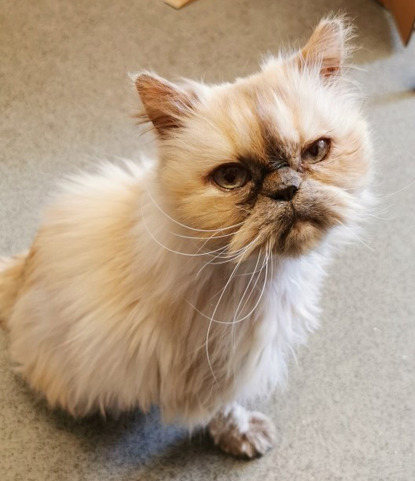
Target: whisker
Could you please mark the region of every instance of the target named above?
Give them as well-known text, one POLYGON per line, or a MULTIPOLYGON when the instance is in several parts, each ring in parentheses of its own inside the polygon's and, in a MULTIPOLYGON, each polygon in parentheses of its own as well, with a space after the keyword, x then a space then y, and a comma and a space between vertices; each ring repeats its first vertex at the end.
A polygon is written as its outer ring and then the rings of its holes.
POLYGON ((206 344, 205 342, 206 349, 206 353, 209 366, 214 379, 217 384, 218 384, 218 382, 215 374, 214 373, 209 354, 209 336, 215 314, 222 299, 227 287, 228 287, 232 279, 233 275, 239 267, 242 260, 242 256, 241 258, 236 265, 231 274, 225 286, 225 288, 220 297, 213 311, 208 327, 206 335, 206 344))
MULTIPOLYGON (((195 279, 197 279, 201 272, 209 265, 219 265, 228 263, 235 259, 240 255, 239 250, 235 255, 231 256, 222 255, 222 253, 220 253, 216 256, 214 256, 211 260, 207 262, 200 268, 195 277, 195 279), (226 260, 218 262, 214 262, 214 260, 220 258, 225 258, 226 260)), ((226 249, 229 246, 225 246, 226 249)))
MULTIPOLYGON (((197 279, 201 273, 208 265, 213 263, 214 260, 220 257, 220 254, 217 254, 219 255, 213 257, 211 260, 206 263, 200 268, 196 274, 195 279, 197 279)), ((227 263, 231 261, 230 260, 226 260, 226 261, 215 263, 214 263, 215 265, 223 263, 227 263)))
POLYGON ((383 199, 388 198, 402 192, 403 191, 407 189, 412 186, 415 182, 415 180, 409 183, 409 184, 395 192, 390 193, 383 196, 378 197, 381 199, 383 199))
POLYGON ((217 249, 212 251, 200 253, 191 253, 181 252, 170 248, 160 242, 149 229, 144 217, 143 211, 141 211, 144 226, 151 238, 161 247, 165 249, 170 252, 180 255, 188 257, 201 257, 207 255, 211 255, 219 250, 224 248, 217 249))
POLYGON ((263 268, 263 266, 260 267, 260 268, 254 271, 246 273, 236 274, 235 277, 241 277, 251 275, 261 271, 263 268))
MULTIPOLYGON (((234 280, 237 276, 238 277, 245 275, 250 275, 252 276, 257 273, 262 271, 265 265, 265 255, 264 257, 264 261, 260 269, 254 270, 254 271, 247 274, 235 274, 234 276, 234 280)), ((223 287, 213 295, 209 300, 209 301, 214 298, 223 291, 224 288, 223 287)), ((258 281, 256 281, 253 287, 253 289, 255 289, 257 282, 258 281)), ((248 300, 249 298, 251 296, 248 296, 248 300)), ((259 260, 260 257, 258 257, 258 260, 259 260)), ((258 277, 257 279, 260 277, 258 275, 258 277)), ((256 268, 257 266, 257 265, 255 266, 256 268)), ((261 252, 262 254, 262 249, 261 252)), ((257 262, 258 265, 258 261, 257 262)))
POLYGON ((266 282, 265 281, 267 278, 268 268, 269 254, 267 254, 267 260, 265 266, 265 277, 263 285, 260 296, 255 305, 253 309, 246 315, 242 318, 235 321, 221 321, 213 318, 207 315, 201 311, 188 300, 186 302, 201 315, 210 321, 220 324, 227 325, 241 322, 248 318, 256 309, 258 306, 265 290, 265 286, 266 282))
POLYGON ((255 242, 259 239, 260 235, 260 233, 257 237, 246 246, 239 249, 228 256, 224 255, 221 256, 221 258, 225 258, 227 260, 222 261, 214 262, 218 257, 220 257, 219 255, 215 257, 206 263, 200 268, 195 277, 197 279, 200 274, 203 270, 203 269, 209 265, 218 265, 225 264, 234 260, 238 258, 240 254, 242 258, 244 256, 243 255, 253 244, 255 242))
POLYGON ((260 237, 260 235, 257 236, 257 237, 246 246, 236 250, 236 251, 226 254, 222 255, 222 258, 227 259, 229 259, 227 261, 213 262, 212 261, 212 265, 216 265, 225 263, 229 261, 232 261, 236 259, 241 255, 242 257, 248 251, 251 246, 253 246, 260 237))
MULTIPOLYGON (((256 303, 250 312, 242 318, 232 321, 232 324, 236 324, 242 322, 253 314, 259 305, 263 297, 268 278, 268 268, 270 255, 271 254, 267 253, 265 267, 265 273, 264 280, 260 295, 256 303)), ((257 279, 259 280, 261 274, 260 272, 257 279)), ((256 283, 253 288, 254 290, 256 286, 256 283)))
POLYGON ((337 222, 345 228, 349 230, 349 231, 355 238, 357 240, 368 249, 373 252, 376 252, 376 250, 367 244, 349 227, 340 221, 338 219, 337 222))
MULTIPOLYGON (((197 252, 200 252, 205 246, 212 238, 212 237, 216 236, 216 233, 215 231, 208 239, 205 240, 205 241, 200 247, 197 252)), ((231 236, 235 233, 231 233, 229 234, 224 235, 224 237, 231 236)), ((216 238, 218 237, 214 237, 216 238)))
POLYGON ((374 218, 378 220, 388 222, 388 221, 392 221, 395 219, 391 217, 390 218, 382 217, 376 216, 378 215, 371 214, 366 212, 365 215, 366 216, 374 218))
MULTIPOLYGON (((233 321, 235 321, 239 312, 239 310, 247 292, 253 280, 254 276, 254 274, 252 274, 239 302, 234 314, 233 321)), ((246 299, 241 310, 241 314, 250 297, 251 296, 256 284, 255 284, 251 291, 249 295, 246 299)), ((262 250, 261 250, 259 255, 258 256, 256 264, 254 268, 254 272, 255 272, 258 266, 262 250)), ((261 274, 261 269, 260 272, 257 277, 257 281, 258 280, 261 274)))
POLYGON ((149 190, 146 190, 151 200, 158 210, 163 214, 169 219, 180 226, 193 231, 202 232, 217 232, 230 229, 241 226, 244 222, 241 222, 227 227, 216 229, 197 229, 182 223, 176 220, 164 211, 154 199, 149 190))
MULTIPOLYGON (((263 266, 264 268, 265 256, 261 269, 257 270, 258 265, 262 254, 262 248, 258 255, 256 263, 250 279, 245 289, 236 309, 234 314, 233 321, 235 320, 239 312, 239 309, 253 279, 256 272, 259 272, 254 284, 242 307, 240 311, 242 313, 256 286, 260 277, 263 266)), ((232 350, 235 350, 236 343, 235 340, 235 323, 236 322, 232 322, 231 329, 231 336, 232 350)), ((234 278, 238 276, 235 273, 234 278)))
MULTIPOLYGON (((258 272, 260 272, 262 271, 265 264, 265 261, 264 262, 261 267, 261 268, 250 273, 248 274, 251 275, 252 275, 258 272)), ((224 290, 224 287, 223 287, 213 295, 209 300, 209 301, 215 297, 219 294, 224 290)), ((234 277, 235 278, 241 276, 246 274, 235 274, 234 277)), ((257 266, 256 264, 255 269, 257 266)), ((259 256, 258 259, 259 261, 259 256)), ((264 259, 265 260, 265 256, 264 259)), ((262 253, 262 250, 261 251, 262 253)), ((256 286, 256 283, 255 284, 256 286)), ((255 289, 255 286, 254 287, 255 289)))
POLYGON ((206 239, 205 237, 186 235, 180 234, 169 231, 172 234, 178 237, 182 238, 198 240, 203 241, 214 239, 218 239, 232 236, 235 233, 229 233, 221 235, 216 236, 216 232, 210 236, 206 239))

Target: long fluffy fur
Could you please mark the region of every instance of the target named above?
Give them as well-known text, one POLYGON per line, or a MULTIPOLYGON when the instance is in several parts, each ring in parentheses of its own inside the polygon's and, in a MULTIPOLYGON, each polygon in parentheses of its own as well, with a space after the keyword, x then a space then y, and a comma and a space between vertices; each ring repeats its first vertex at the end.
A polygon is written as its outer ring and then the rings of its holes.
MULTIPOLYGON (((206 357, 206 336, 215 296, 236 265, 207 266, 197 280, 196 273, 211 259, 205 256, 185 258, 160 247, 148 233, 147 228, 167 245, 177 227, 155 205, 148 192, 142 188, 143 181, 151 190, 151 181, 138 166, 131 164, 126 168, 106 167, 101 174, 80 178, 66 186, 61 203, 49 209, 46 220, 47 228, 41 230, 32 248, 27 266, 29 282, 23 286, 10 323, 11 355, 18 363, 18 369, 35 389, 46 394, 49 405, 61 407, 80 417, 95 410, 118 412, 139 406, 146 411, 152 404, 159 404, 167 421, 179 416, 182 422, 193 424, 206 422, 221 406, 234 400, 264 393, 284 378, 286 357, 294 345, 305 340, 306 332, 316 326, 315 314, 323 259, 317 252, 300 259, 274 260, 268 268, 273 270, 274 281, 268 283, 262 301, 248 321, 231 324, 212 323, 209 339, 210 367, 206 357), (208 316, 201 316, 193 306, 208 316)), ((226 292, 226 303, 221 303, 215 315, 216 320, 231 320, 250 276, 241 274, 226 292)), ((171 238, 175 250, 190 254, 186 240, 171 238)), ((245 262, 237 274, 253 272, 255 262, 245 262)), ((252 310, 258 298, 254 294, 244 312, 252 310)))
MULTIPOLYGON (((189 426, 207 423, 218 410, 236 400, 245 401, 266 394, 285 378, 287 357, 317 325, 318 299, 330 248, 349 234, 350 224, 364 207, 370 170, 370 148, 365 125, 357 103, 342 80, 327 82, 322 78, 323 64, 319 56, 303 72, 304 54, 296 57, 270 59, 259 73, 231 84, 211 87, 190 85, 180 90, 180 111, 174 108, 174 89, 168 84, 168 112, 154 102, 155 92, 146 91, 147 112, 162 136, 160 159, 147 161, 145 165, 103 166, 99 173, 81 176, 66 183, 47 214, 26 260, 0 270, 0 311, 10 329, 10 352, 17 369, 33 388, 44 394, 49 404, 63 408, 78 417, 95 411, 116 412, 159 405, 166 421, 178 420, 189 426), (300 212, 315 212, 320 227, 302 225, 285 236, 285 251, 279 254, 273 237, 284 212, 266 197, 259 199, 248 215, 235 206, 243 197, 223 195, 201 178, 200 173, 236 156, 235 149, 261 157, 270 137, 276 132, 294 151, 304 138, 319 138, 321 132, 336 136, 333 161, 324 168, 312 166, 298 200, 300 212), (181 122, 162 118, 173 111, 181 122)), ((151 80, 141 78, 137 88, 152 88, 151 80)), ((156 98, 164 86, 156 78, 156 98)), ((339 74, 329 69, 323 76, 339 74)))

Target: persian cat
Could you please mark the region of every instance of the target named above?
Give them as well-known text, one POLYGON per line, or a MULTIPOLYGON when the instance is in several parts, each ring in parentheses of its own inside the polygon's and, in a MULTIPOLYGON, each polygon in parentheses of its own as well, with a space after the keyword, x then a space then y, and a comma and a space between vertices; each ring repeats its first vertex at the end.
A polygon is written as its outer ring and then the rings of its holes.
POLYGON ((323 19, 301 51, 266 59, 259 72, 231 83, 209 85, 185 80, 178 86, 146 71, 134 77, 142 105, 139 120, 149 123, 157 136, 158 158, 122 166, 104 165, 97 172, 68 179, 51 205, 28 253, 0 261, 0 316, 9 333, 11 358, 21 376, 52 405, 80 417, 94 412, 113 413, 158 405, 166 422, 178 422, 189 427, 206 426, 216 444, 229 453, 251 457, 266 452, 276 439, 273 424, 267 417, 246 407, 285 380, 288 355, 317 325, 319 291, 332 247, 348 237, 367 204, 371 157, 367 126, 345 72, 350 27, 340 18, 323 19))

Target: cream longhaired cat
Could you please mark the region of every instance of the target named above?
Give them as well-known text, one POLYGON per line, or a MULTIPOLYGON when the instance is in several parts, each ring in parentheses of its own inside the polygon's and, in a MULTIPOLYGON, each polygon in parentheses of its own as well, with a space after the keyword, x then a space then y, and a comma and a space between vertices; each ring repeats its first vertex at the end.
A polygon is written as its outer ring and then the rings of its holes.
POLYGON ((180 87, 148 72, 137 75, 135 83, 144 108, 139 118, 151 122, 158 137, 159 157, 137 165, 104 165, 98 173, 81 175, 67 182, 48 211, 29 253, 0 261, 0 316, 10 333, 10 354, 19 374, 54 407, 59 407, 78 417, 95 412, 112 413, 158 405, 165 421, 178 421, 189 427, 207 425, 215 443, 231 454, 252 457, 268 450, 274 442, 274 425, 263 415, 240 406, 268 392, 285 378, 287 356, 316 326, 317 302, 330 247, 346 237, 367 203, 371 156, 367 127, 344 73, 350 28, 339 18, 322 20, 301 52, 266 60, 260 72, 235 82, 212 86, 186 81, 180 87))

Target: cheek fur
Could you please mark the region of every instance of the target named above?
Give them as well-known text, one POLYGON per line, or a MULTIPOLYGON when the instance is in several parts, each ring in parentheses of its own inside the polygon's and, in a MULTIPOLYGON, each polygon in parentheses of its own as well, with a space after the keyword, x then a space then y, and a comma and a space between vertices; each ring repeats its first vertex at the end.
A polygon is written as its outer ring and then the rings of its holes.
POLYGON ((324 184, 338 187, 352 193, 361 191, 367 184, 370 173, 370 165, 368 159, 370 159, 369 145, 364 136, 359 133, 354 134, 336 143, 328 160, 311 166, 309 170, 309 174, 311 178, 324 184))
MULTIPOLYGON (((176 220, 201 232, 195 231, 195 234, 203 238, 214 237, 220 238, 221 234, 229 234, 234 231, 230 227, 235 226, 235 230, 240 226, 249 213, 243 207, 239 206, 243 197, 240 193, 222 192, 199 176, 192 179, 174 179, 174 181, 170 178, 168 183, 163 183, 164 194, 169 198, 168 202, 171 214, 176 220), (218 234, 213 235, 216 229, 218 234)), ((223 241, 229 242, 228 236, 223 241)))
POLYGON ((352 197, 338 188, 325 185, 310 179, 304 182, 292 202, 286 202, 276 201, 263 196, 259 197, 250 215, 232 239, 231 251, 236 251, 252 243, 249 253, 264 246, 279 255, 296 256, 304 254, 317 246, 323 239, 329 230, 347 221, 352 209, 352 197))

